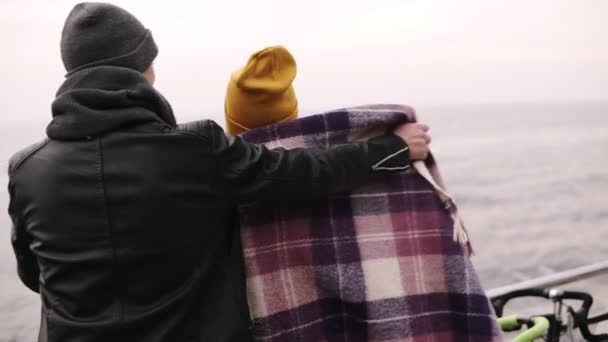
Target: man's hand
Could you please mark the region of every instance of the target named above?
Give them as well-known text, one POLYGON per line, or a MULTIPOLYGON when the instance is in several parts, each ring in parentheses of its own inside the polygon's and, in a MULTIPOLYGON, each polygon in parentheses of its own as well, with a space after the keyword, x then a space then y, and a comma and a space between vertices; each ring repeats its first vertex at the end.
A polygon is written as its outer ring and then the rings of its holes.
POLYGON ((402 124, 395 129, 394 133, 405 141, 409 148, 410 160, 414 161, 419 160, 423 160, 427 158, 429 151, 428 145, 431 141, 431 137, 427 133, 429 129, 427 125, 419 123, 402 124))

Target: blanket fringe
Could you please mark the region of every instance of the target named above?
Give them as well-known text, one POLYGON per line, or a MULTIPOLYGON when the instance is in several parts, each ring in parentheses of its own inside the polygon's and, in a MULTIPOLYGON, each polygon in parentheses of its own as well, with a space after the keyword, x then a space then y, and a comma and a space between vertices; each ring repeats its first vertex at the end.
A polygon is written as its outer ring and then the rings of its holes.
POLYGON ((414 162, 414 167, 420 175, 428 181, 432 185, 435 192, 444 204, 446 209, 448 210, 453 221, 453 240, 456 242, 461 244, 466 251, 468 256, 474 255, 469 236, 464 225, 464 223, 458 212, 457 207, 452 198, 443 187, 438 183, 442 183, 439 179, 435 179, 424 162, 420 161, 414 162))
MULTIPOLYGON (((469 236, 463 221, 456 210, 450 210, 452 218, 454 223, 453 232, 453 240, 461 245, 467 252, 468 256, 475 255, 471 245, 469 236)), ((451 208, 455 208, 454 206, 451 208)))

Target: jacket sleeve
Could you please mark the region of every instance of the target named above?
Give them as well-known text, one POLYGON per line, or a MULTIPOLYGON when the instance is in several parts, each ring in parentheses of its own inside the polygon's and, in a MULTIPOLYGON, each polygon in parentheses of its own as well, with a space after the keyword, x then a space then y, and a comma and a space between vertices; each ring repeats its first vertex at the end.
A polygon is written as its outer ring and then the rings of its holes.
POLYGON ((16 198, 15 188, 12 180, 9 180, 9 193, 10 197, 9 208, 9 214, 12 221, 11 240, 14 251, 16 257, 18 274, 22 282, 30 289, 35 292, 39 292, 39 270, 36 256, 30 251, 30 246, 32 239, 30 235, 25 230, 25 225, 16 207, 16 198))
POLYGON ((325 196, 330 193, 349 190, 370 180, 376 175, 388 172, 402 171, 410 167, 409 152, 407 145, 402 139, 394 135, 388 135, 363 142, 342 145, 325 149, 321 148, 297 149, 286 150, 281 148, 271 150, 261 145, 247 143, 239 137, 227 137, 217 124, 210 122, 209 127, 213 152, 216 158, 218 183, 222 192, 236 202, 285 199, 301 199, 325 196))

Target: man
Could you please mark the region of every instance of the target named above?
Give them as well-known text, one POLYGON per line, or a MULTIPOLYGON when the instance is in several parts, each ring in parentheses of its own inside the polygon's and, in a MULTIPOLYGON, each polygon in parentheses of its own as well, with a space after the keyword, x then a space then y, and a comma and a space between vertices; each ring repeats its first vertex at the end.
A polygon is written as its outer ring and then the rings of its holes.
POLYGON ((76 6, 68 16, 62 33, 61 55, 68 74, 52 106, 53 118, 47 129, 48 139, 18 153, 11 159, 9 169, 10 214, 13 221, 12 241, 18 263, 18 273, 25 285, 42 296, 41 341, 248 341, 249 318, 245 299, 243 268, 234 204, 252 200, 281 200, 322 196, 367 182, 386 169, 404 168, 413 160, 425 158, 428 152, 428 127, 421 125, 401 126, 392 134, 365 142, 327 149, 271 150, 247 143, 238 138, 227 138, 220 127, 210 120, 177 125, 169 104, 153 89, 154 75, 152 63, 157 54, 157 48, 149 31, 131 14, 113 5, 98 3, 84 3, 76 6))

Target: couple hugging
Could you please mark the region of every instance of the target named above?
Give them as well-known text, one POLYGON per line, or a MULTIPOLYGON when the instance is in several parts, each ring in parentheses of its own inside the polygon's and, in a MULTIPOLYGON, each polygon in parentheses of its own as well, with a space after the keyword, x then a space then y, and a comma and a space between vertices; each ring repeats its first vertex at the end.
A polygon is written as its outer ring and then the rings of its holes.
POLYGON ((417 123, 413 109, 400 105, 374 105, 348 108, 297 119, 297 100, 291 84, 296 75, 296 63, 283 47, 267 48, 253 55, 230 79, 225 104, 228 135, 212 120, 178 124, 170 105, 153 86, 155 77, 152 63, 159 51, 150 32, 131 13, 108 3, 84 3, 76 5, 66 20, 61 39, 61 57, 68 73, 53 103, 46 139, 14 154, 9 167, 9 211, 13 224, 11 238, 22 282, 41 296, 41 341, 501 341, 492 310, 469 259, 471 247, 454 202, 445 190, 434 159, 428 152, 428 127, 417 123))

